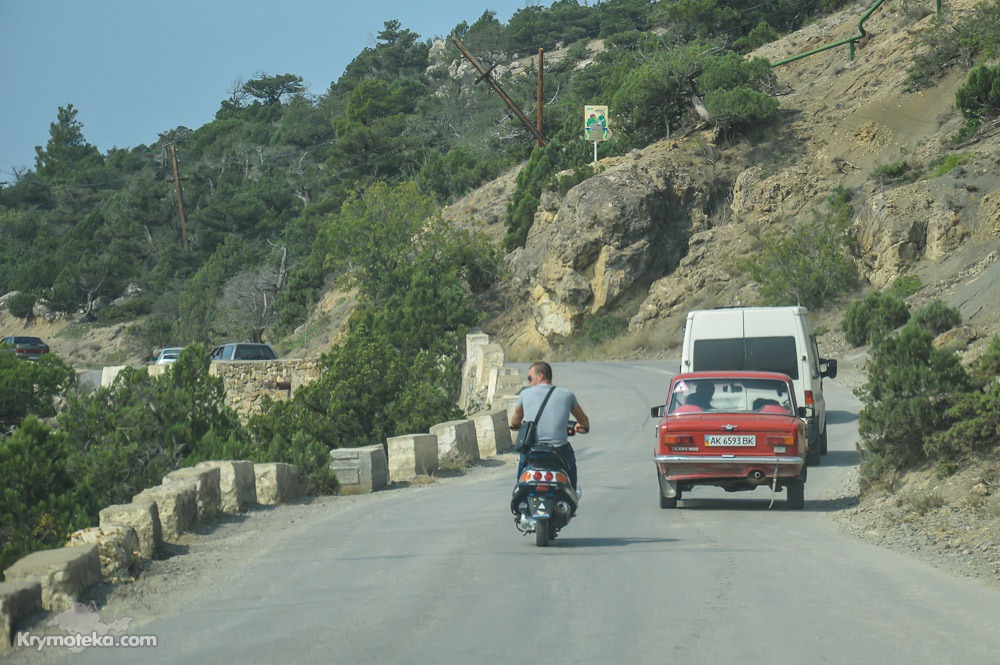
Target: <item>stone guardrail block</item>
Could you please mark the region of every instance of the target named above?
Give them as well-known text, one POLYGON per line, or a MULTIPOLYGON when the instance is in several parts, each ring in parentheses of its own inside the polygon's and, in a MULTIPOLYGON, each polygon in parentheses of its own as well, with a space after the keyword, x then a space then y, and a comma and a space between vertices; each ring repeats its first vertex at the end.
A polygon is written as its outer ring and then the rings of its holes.
POLYGON ((195 487, 199 521, 208 521, 215 517, 221 510, 220 478, 221 470, 217 467, 187 467, 172 471, 163 478, 163 485, 178 482, 193 482, 195 487))
POLYGON ((148 501, 156 502, 161 528, 161 536, 164 543, 177 543, 183 533, 190 532, 197 520, 197 492, 194 480, 183 482, 179 481, 146 489, 133 497, 133 503, 148 501))
POLYGON ((382 445, 375 445, 356 448, 335 449, 330 451, 330 467, 334 472, 342 489, 352 490, 363 493, 368 493, 385 488, 388 484, 389 476, 387 459, 385 449, 382 445))
POLYGON ((463 464, 480 459, 475 424, 470 420, 464 419, 440 423, 432 426, 429 433, 437 436, 438 446, 438 458, 440 464, 463 464))
POLYGON ((220 472, 219 482, 220 490, 220 506, 223 513, 230 514, 238 514, 251 508, 257 504, 256 479, 253 463, 248 461, 206 461, 198 464, 195 468, 210 467, 217 467, 220 472))
POLYGON ((513 447, 509 424, 507 411, 502 409, 490 410, 471 415, 471 419, 475 425, 480 458, 487 458, 512 451, 513 447))
POLYGON ((122 525, 110 525, 102 527, 91 527, 74 532, 69 537, 67 546, 96 544, 99 559, 101 576, 103 580, 111 582, 131 581, 134 564, 140 559, 138 535, 133 527, 122 525))
POLYGON ((22 619, 30 616, 41 608, 41 586, 39 582, 33 581, 11 582, 0 582, 0 656, 11 649, 16 625, 22 619))
POLYGON ((284 463, 256 463, 254 467, 256 482, 256 490, 258 503, 265 505, 276 505, 297 499, 301 494, 298 467, 284 463))
POLYGON ((120 366, 111 366, 102 368, 101 383, 101 387, 108 387, 112 385, 117 374, 127 367, 129 365, 124 365, 120 366))
POLYGON ((492 369, 488 380, 487 399, 487 408, 492 409, 498 408, 500 399, 509 395, 518 395, 525 384, 519 372, 516 368, 499 367, 492 369))
POLYGON ((439 469, 438 440, 435 434, 412 434, 387 438, 389 478, 393 481, 409 481, 421 475, 433 475, 439 469))
POLYGON ((58 549, 36 551, 17 561, 4 571, 6 582, 37 582, 40 586, 42 608, 49 611, 62 611, 68 609, 71 603, 79 599, 85 591, 99 582, 101 577, 101 568, 96 544, 65 547, 58 549))
POLYGON ((126 526, 133 528, 137 537, 139 556, 144 559, 151 559, 162 543, 162 533, 157 505, 155 501, 135 501, 129 504, 120 504, 109 506, 101 510, 99 523, 101 527, 126 526))

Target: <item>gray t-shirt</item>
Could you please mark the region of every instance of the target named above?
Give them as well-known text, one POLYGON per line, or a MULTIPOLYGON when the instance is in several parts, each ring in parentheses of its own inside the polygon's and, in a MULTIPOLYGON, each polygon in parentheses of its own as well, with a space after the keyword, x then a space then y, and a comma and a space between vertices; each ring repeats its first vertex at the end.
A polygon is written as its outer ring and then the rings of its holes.
POLYGON ((577 397, 569 390, 562 387, 554 387, 548 384, 540 384, 525 388, 519 394, 517 404, 523 409, 525 422, 530 421, 535 421, 537 413, 550 389, 554 391, 546 404, 540 422, 536 422, 537 436, 539 442, 557 446, 567 444, 567 426, 571 416, 571 409, 578 404, 577 397))

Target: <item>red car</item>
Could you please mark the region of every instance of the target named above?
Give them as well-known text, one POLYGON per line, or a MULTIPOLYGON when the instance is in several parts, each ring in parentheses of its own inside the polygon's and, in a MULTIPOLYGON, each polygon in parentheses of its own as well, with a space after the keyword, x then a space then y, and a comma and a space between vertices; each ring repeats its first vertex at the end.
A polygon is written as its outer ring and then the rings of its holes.
POLYGON ((651 408, 651 416, 659 418, 655 459, 659 482, 660 508, 675 508, 684 493, 699 485, 719 486, 728 491, 746 491, 761 487, 786 492, 788 508, 803 509, 808 439, 806 433, 807 408, 796 405, 794 387, 788 375, 773 372, 714 371, 679 374, 671 380, 667 404, 651 408))

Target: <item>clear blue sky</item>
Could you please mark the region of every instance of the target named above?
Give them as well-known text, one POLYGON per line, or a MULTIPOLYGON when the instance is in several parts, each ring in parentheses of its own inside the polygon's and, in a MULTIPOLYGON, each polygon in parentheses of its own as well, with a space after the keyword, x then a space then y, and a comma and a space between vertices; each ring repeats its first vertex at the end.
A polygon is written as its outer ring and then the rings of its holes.
POLYGON ((516 11, 527 6, 549 6, 552 0, 263 0, 0 0, 0 182, 13 180, 12 167, 34 168, 34 146, 44 146, 60 106, 74 105, 86 139, 103 153, 114 147, 125 148, 156 143, 159 134, 182 125, 194 129, 211 121, 235 80, 252 78, 256 73, 301 75, 312 94, 322 94, 362 49, 373 44, 387 20, 396 20, 425 39, 448 34, 462 20, 471 24, 489 8, 505 25, 516 11))

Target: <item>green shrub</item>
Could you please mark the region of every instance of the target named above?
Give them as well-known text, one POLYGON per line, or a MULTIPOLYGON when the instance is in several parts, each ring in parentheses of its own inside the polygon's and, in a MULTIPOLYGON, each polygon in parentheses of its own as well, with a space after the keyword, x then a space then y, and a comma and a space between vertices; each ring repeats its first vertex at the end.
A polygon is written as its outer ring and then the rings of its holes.
POLYGON ((887 293, 900 299, 904 299, 918 292, 922 286, 920 278, 915 275, 904 275, 896 278, 890 286, 887 293))
POLYGON ((590 344, 596 346, 608 340, 613 339, 625 333, 628 329, 628 318, 607 315, 594 317, 587 319, 580 330, 590 344))
MULTIPOLYGON (((864 404, 859 416, 859 432, 862 438, 862 474, 885 474, 892 470, 900 470, 926 461, 929 457, 924 441, 935 432, 941 431, 950 425, 950 417, 946 413, 955 404, 956 396, 969 390, 971 383, 956 354, 933 346, 933 338, 929 330, 910 322, 895 335, 886 338, 873 347, 867 365, 867 379, 859 394, 864 404)), ((868 475, 866 482, 877 482, 879 478, 868 475)))
POLYGON ((9 353, 0 353, 0 405, 0 428, 13 428, 29 415, 45 418, 56 415, 54 399, 65 394, 75 381, 76 377, 75 370, 53 353, 45 354, 35 362, 27 362, 19 360, 9 353))
POLYGON ((982 355, 974 361, 970 369, 972 375, 977 384, 984 385, 991 383, 1000 375, 1000 334, 996 334, 990 339, 986 349, 982 355))
POLYGON ((88 496, 87 508, 95 512, 104 506, 130 501, 135 494, 148 487, 158 484, 164 475, 184 464, 210 457, 217 441, 246 436, 235 413, 225 405, 222 379, 209 375, 209 358, 196 346, 189 346, 161 377, 152 377, 144 370, 126 368, 120 372, 111 386, 100 388, 91 395, 71 394, 65 411, 59 416, 60 430, 66 434, 68 442, 67 466, 88 496))
POLYGON ((916 179, 920 176, 921 172, 920 168, 911 165, 907 160, 900 161, 876 167, 872 172, 872 177, 885 182, 895 182, 912 181, 916 179))
POLYGON ((977 391, 956 395, 954 404, 943 414, 948 424, 947 429, 931 433, 925 445, 924 452, 929 457, 960 460, 974 454, 993 450, 1000 439, 1000 384, 991 383, 984 392, 977 391))
POLYGON ((7 308, 11 315, 18 318, 27 319, 33 315, 33 309, 36 299, 32 294, 24 292, 18 292, 7 301, 7 308))
POLYGON ((958 309, 939 299, 933 299, 913 316, 913 321, 929 330, 935 336, 962 324, 962 318, 958 309))
POLYGON ((956 90, 956 106, 967 119, 974 119, 984 120, 991 119, 1000 115, 1000 66, 987 66, 981 65, 972 69, 963 85, 956 90))
POLYGON ((51 430, 35 416, 29 416, 11 436, 0 438, 0 570, 7 568, 18 559, 36 550, 62 546, 71 531, 88 526, 90 518, 77 500, 74 478, 65 467, 68 446, 65 435, 51 430))
POLYGON ((853 302, 848 306, 841 324, 846 340, 854 346, 862 346, 869 343, 877 343, 893 330, 906 323, 911 318, 906 303, 893 294, 871 291, 862 299, 853 302))
POLYGON ((570 189, 594 176, 595 171, 592 165, 587 164, 577 167, 569 174, 556 176, 554 184, 554 189, 561 195, 565 195, 570 189))
POLYGON ((853 288, 858 277, 850 254, 851 240, 847 230, 853 211, 850 201, 850 193, 844 189, 838 189, 829 196, 827 211, 813 211, 812 219, 803 221, 782 238, 762 238, 762 251, 742 268, 758 285, 764 303, 772 306, 801 305, 810 309, 820 309, 831 299, 853 288))
POLYGON ((975 157, 975 153, 968 152, 947 155, 934 162, 933 176, 938 177, 948 173, 957 167, 965 164, 975 157))

